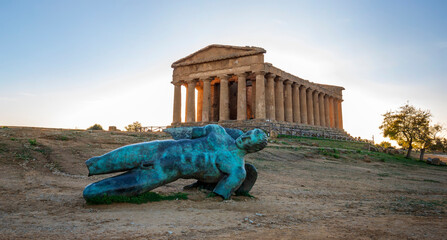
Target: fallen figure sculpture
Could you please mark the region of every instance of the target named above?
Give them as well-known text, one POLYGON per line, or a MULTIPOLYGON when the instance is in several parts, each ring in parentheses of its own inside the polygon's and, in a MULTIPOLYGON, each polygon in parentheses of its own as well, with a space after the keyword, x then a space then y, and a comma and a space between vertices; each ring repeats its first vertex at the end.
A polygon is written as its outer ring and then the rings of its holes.
POLYGON ((267 144, 267 136, 261 129, 255 129, 244 133, 240 130, 224 128, 218 125, 211 124, 203 127, 170 128, 165 130, 173 136, 174 140, 160 140, 129 145, 114 150, 101 156, 91 158, 85 162, 89 171, 89 176, 93 175, 127 171, 123 174, 105 179, 88 185, 84 190, 83 195, 86 200, 106 196, 136 196, 181 178, 186 179, 197 179, 197 182, 186 187, 197 187, 212 188, 213 192, 227 200, 235 192, 248 193, 256 181, 257 175, 256 169, 252 164, 245 164, 243 157, 247 154, 262 150, 267 144))

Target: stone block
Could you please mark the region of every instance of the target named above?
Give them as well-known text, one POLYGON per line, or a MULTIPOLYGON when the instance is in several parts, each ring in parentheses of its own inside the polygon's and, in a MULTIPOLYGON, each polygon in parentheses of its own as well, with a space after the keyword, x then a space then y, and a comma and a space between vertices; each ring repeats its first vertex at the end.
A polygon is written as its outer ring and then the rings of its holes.
POLYGON ((270 133, 270 138, 273 138, 271 139, 276 138, 278 137, 278 132, 274 130, 271 130, 270 133))
POLYGON ((439 158, 433 158, 431 162, 432 162, 433 165, 440 165, 441 162, 439 158))

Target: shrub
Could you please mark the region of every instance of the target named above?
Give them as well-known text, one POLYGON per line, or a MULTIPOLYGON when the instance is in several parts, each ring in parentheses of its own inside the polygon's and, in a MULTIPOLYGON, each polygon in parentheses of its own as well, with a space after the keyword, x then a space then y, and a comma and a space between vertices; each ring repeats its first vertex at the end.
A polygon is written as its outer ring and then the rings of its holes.
POLYGON ((142 127, 141 123, 140 123, 137 121, 125 127, 126 131, 133 132, 142 132, 142 127))
POLYGON ((89 130, 103 130, 102 126, 99 124, 94 124, 94 125, 86 129, 89 130))
POLYGON ((36 139, 29 139, 28 142, 29 142, 31 146, 36 146, 37 144, 37 143, 36 139))
POLYGON ((57 140, 66 141, 70 139, 66 136, 64 135, 59 135, 56 137, 57 140))
POLYGON ((388 148, 392 147, 391 143, 390 143, 386 141, 383 141, 379 144, 378 145, 386 149, 387 148, 388 148))

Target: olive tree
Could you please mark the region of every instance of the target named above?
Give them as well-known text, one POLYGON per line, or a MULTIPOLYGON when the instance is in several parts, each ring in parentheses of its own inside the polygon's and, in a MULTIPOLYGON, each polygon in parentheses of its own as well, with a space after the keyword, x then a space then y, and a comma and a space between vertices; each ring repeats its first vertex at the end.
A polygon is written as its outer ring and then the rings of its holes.
POLYGON ((379 128, 383 131, 383 137, 388 137, 392 140, 396 140, 400 146, 408 149, 407 153, 406 158, 410 158, 411 151, 418 140, 418 136, 419 138, 421 129, 428 128, 430 123, 431 113, 426 110, 417 109, 413 106, 408 104, 402 106, 396 111, 390 111, 384 114, 383 113, 384 119, 382 124, 379 128))
POLYGON ((420 150, 420 160, 422 161, 424 156, 425 150, 435 144, 436 144, 436 140, 438 139, 438 135, 442 130, 443 129, 441 125, 435 124, 437 125, 429 126, 422 126, 418 134, 416 142, 417 145, 420 150))

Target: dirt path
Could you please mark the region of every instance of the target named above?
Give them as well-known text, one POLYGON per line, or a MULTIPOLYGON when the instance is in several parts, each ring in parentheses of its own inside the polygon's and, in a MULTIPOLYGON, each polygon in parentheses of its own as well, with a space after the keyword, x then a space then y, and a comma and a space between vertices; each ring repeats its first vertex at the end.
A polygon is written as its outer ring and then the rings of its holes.
MULTIPOLYGON (((447 234, 447 172, 445 168, 427 165, 426 167, 346 158, 334 159, 329 157, 313 154, 311 150, 282 149, 268 148, 259 153, 249 155, 246 160, 256 166, 259 172, 258 181, 251 193, 257 198, 235 197, 228 201, 222 201, 217 197, 207 198, 208 191, 187 191, 190 200, 156 202, 144 204, 118 204, 94 206, 86 205, 82 197, 82 190, 88 184, 105 176, 87 178, 83 161, 91 156, 101 154, 121 145, 166 136, 120 134, 114 135, 104 132, 71 132, 51 130, 1 129, 0 134, 0 239, 202 239, 388 239, 444 239, 447 234), (37 139, 37 145, 28 147, 29 139, 37 139), (34 148, 48 149, 49 153, 34 148)), ((182 180, 157 189, 156 192, 169 193, 182 191, 183 186, 192 182, 192 180, 182 180)))

